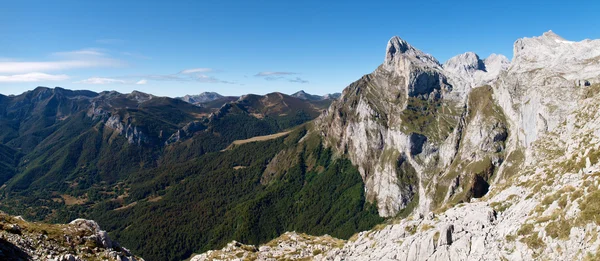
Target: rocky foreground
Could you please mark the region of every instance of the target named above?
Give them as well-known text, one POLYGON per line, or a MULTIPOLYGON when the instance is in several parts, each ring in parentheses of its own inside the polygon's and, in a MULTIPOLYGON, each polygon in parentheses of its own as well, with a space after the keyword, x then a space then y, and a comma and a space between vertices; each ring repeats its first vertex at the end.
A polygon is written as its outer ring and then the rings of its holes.
POLYGON ((31 260, 66 261, 103 260, 126 261, 143 261, 143 259, 133 256, 129 251, 110 239, 106 231, 101 230, 96 222, 90 220, 78 219, 66 225, 58 225, 28 222, 19 217, 13 217, 0 212, 0 260, 12 261, 31 260))

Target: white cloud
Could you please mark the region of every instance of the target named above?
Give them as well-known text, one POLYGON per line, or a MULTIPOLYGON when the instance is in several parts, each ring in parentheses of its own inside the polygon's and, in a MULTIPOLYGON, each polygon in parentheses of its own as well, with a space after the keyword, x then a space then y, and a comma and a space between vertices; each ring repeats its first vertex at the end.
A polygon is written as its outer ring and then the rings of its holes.
POLYGON ((182 74, 200 73, 212 72, 214 70, 211 68, 193 68, 191 69, 187 69, 180 72, 182 74))
POLYGON ((75 82, 75 83, 84 84, 123 84, 127 83, 126 81, 118 79, 108 78, 97 77, 93 77, 87 79, 75 82))
POLYGON ((124 65, 125 62, 109 57, 104 49, 90 48, 77 50, 51 53, 50 56, 54 60, 40 61, 25 61, 17 59, 8 59, 6 58, 0 59, 0 74, 23 74, 35 72, 42 72, 46 73, 54 71, 61 71, 75 69, 101 67, 118 67, 124 65))
POLYGON ((279 72, 267 71, 263 71, 265 72, 260 72, 254 76, 260 77, 273 76, 291 75, 294 75, 298 73, 290 72, 279 72))
POLYGON ((140 80, 134 84, 138 85, 142 85, 147 84, 147 80, 145 79, 141 79, 143 80, 140 80))
POLYGON ((69 76, 63 74, 59 75, 46 74, 46 73, 33 72, 31 73, 22 74, 14 75, 0 75, 0 82, 12 82, 10 83, 19 82, 32 82, 53 81, 61 81, 69 79, 69 76))
POLYGON ((121 66, 123 63, 117 60, 111 59, 88 59, 86 60, 83 59, 79 60, 66 60, 58 61, 36 62, 18 62, 12 61, 0 62, 0 73, 24 73, 45 71, 43 72, 83 68, 100 67, 110 67, 121 66))

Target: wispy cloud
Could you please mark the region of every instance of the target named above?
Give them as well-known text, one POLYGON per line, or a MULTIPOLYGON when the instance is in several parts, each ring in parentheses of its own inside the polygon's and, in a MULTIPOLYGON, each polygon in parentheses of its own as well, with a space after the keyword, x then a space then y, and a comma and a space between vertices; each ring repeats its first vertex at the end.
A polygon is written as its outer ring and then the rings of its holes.
POLYGON ((233 82, 222 80, 212 76, 205 74, 208 73, 215 72, 216 70, 212 68, 192 68, 186 69, 174 74, 163 74, 143 75, 143 77, 159 81, 192 81, 204 83, 218 83, 233 84, 233 82))
POLYGON ((91 78, 75 82, 75 83, 88 84, 131 84, 142 85, 147 84, 149 80, 156 81, 170 81, 189 82, 214 83, 235 84, 234 82, 226 81, 200 72, 213 72, 216 70, 209 68, 193 68, 191 69, 186 69, 174 74, 157 74, 135 75, 130 75, 114 77, 91 77, 91 78))
POLYGON ((277 76, 294 75, 298 73, 290 72, 283 72, 267 71, 263 71, 265 72, 260 72, 255 75, 257 77, 270 77, 277 76))
POLYGON ((120 66, 124 63, 117 60, 109 59, 101 59, 97 60, 71 60, 55 61, 33 62, 0 62, 0 73, 22 73, 37 72, 41 71, 45 72, 66 70, 73 69, 97 67, 113 67, 120 66))
POLYGON ((69 57, 73 57, 92 56, 104 56, 106 55, 106 51, 102 49, 94 48, 85 48, 87 49, 83 49, 70 51, 55 52, 51 54, 55 56, 69 57))
POLYGON ((44 61, 25 61, 17 59, 6 59, 0 60, 0 74, 24 74, 38 72, 44 72, 61 71, 73 69, 100 67, 118 67, 123 65, 126 63, 120 60, 114 59, 108 56, 104 50, 92 48, 78 50, 57 52, 51 54, 50 56, 54 60, 44 61))
POLYGON ((193 68, 189 69, 186 69, 181 71, 180 74, 184 74, 199 73, 204 73, 211 72, 215 71, 211 68, 193 68))
POLYGON ((300 83, 304 84, 310 82, 299 77, 295 77, 294 79, 289 79, 289 82, 300 83))
POLYGON ((32 82, 53 81, 61 81, 69 79, 69 76, 64 74, 58 75, 49 74, 36 72, 21 74, 13 75, 0 75, 0 82, 7 82, 11 83, 20 82, 32 82))
POLYGON ((205 83, 224 83, 231 84, 232 82, 221 80, 212 76, 207 75, 203 74, 183 74, 180 73, 176 74, 169 74, 163 75, 159 74, 147 75, 143 75, 143 77, 159 81, 174 81, 191 82, 195 81, 205 83))
POLYGON ((299 83, 308 83, 308 81, 299 77, 291 78, 288 76, 297 75, 300 73, 291 72, 277 71, 264 71, 256 74, 255 77, 261 77, 266 80, 271 81, 282 80, 286 80, 290 82, 299 83))
POLYGON ((128 83, 124 80, 117 79, 111 78, 96 77, 92 77, 84 80, 74 82, 74 83, 83 84, 125 84, 128 83))

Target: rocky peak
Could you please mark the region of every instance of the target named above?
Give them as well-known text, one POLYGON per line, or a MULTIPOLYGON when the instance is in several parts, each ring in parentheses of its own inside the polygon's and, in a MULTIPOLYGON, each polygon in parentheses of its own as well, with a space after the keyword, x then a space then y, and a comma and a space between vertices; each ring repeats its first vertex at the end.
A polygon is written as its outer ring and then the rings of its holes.
POLYGON ((472 52, 466 52, 468 53, 461 54, 451 58, 443 65, 444 69, 448 71, 455 71, 457 72, 462 71, 469 72, 479 70, 486 71, 486 67, 483 61, 479 57, 478 55, 472 52))
POLYGON ((522 71, 530 71, 539 68, 552 71, 552 73, 561 73, 568 80, 574 80, 580 78, 592 78, 597 76, 598 69, 600 68, 600 40, 585 40, 577 42, 566 40, 553 32, 549 31, 540 36, 531 38, 523 38, 516 41, 514 45, 514 70, 522 71))
POLYGON ((135 90, 126 96, 128 97, 126 98, 132 99, 140 103, 145 102, 151 100, 154 96, 150 94, 145 93, 135 90))
POLYGON ((324 95, 326 96, 315 95, 307 93, 303 90, 301 90, 291 95, 293 97, 295 97, 303 100, 314 101, 318 101, 328 99, 334 99, 336 98, 331 98, 330 94, 324 95))
POLYGON ((415 48, 406 41, 394 35, 388 42, 386 49, 386 56, 383 65, 390 71, 406 69, 409 66, 414 66, 428 68, 439 68, 440 66, 439 62, 434 57, 415 48))
POLYGON ((496 54, 494 53, 489 56, 483 61, 487 72, 498 74, 500 71, 508 69, 510 65, 510 60, 505 56, 500 54, 496 54))
POLYGON ((297 92, 292 95, 292 96, 301 95, 307 95, 307 93, 303 90, 301 90, 297 92))
POLYGON ((556 40, 565 40, 565 39, 555 33, 551 30, 548 31, 543 33, 542 37, 548 38, 556 40))
POLYGON ((493 54, 484 60, 481 60, 477 54, 472 52, 467 52, 453 57, 446 62, 443 66, 446 76, 448 76, 454 88, 454 91, 458 97, 466 98, 466 93, 472 88, 490 84, 497 78, 501 71, 506 70, 510 63, 506 57, 502 55, 493 54))
POLYGON ((341 93, 329 93, 331 94, 327 94, 323 96, 324 99, 328 99, 333 100, 339 99, 341 97, 341 93))
POLYGON ((203 92, 197 95, 186 95, 180 99, 189 103, 196 104, 209 102, 225 97, 215 92, 203 92))

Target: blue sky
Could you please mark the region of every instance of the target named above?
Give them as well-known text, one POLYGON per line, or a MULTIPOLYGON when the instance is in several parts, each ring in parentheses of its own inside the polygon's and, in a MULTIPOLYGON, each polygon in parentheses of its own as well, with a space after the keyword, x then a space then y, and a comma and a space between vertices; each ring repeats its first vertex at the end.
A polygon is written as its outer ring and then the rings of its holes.
POLYGON ((262 94, 275 91, 290 93, 302 89, 310 93, 322 94, 340 91, 353 81, 372 71, 382 62, 387 41, 391 36, 398 35, 416 47, 435 56, 442 62, 457 54, 473 51, 484 57, 492 53, 500 53, 512 58, 512 45, 517 38, 537 36, 550 29, 569 40, 600 39, 600 4, 595 1, 448 1, 332 1, 211 0, 197 1, 24 1, 3 1, 0 13, 0 94, 16 94, 40 86, 59 86, 70 89, 109 90, 128 92, 135 90, 171 97, 210 91, 216 91, 226 95, 253 93, 262 94))

